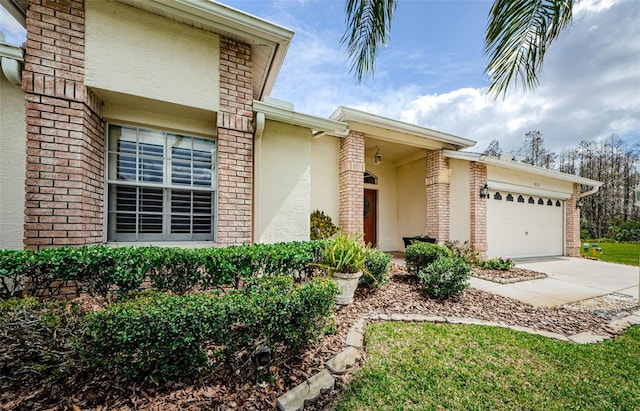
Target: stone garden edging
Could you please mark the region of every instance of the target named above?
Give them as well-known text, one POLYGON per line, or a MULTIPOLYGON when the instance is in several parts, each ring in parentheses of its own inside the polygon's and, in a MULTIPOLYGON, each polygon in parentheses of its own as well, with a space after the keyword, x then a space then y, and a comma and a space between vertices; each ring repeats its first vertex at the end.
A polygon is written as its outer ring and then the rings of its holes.
POLYGON ((378 321, 426 322, 439 323, 481 325, 500 327, 542 336, 549 338, 583 344, 596 343, 613 337, 633 325, 640 325, 640 309, 631 315, 610 321, 607 328, 611 331, 609 335, 599 335, 590 331, 572 335, 568 335, 525 327, 464 317, 442 316, 433 316, 421 314, 406 314, 402 313, 386 314, 373 313, 365 316, 353 324, 347 333, 345 349, 333 357, 325 363, 326 368, 281 396, 277 400, 277 406, 280 411, 302 411, 305 405, 312 403, 323 393, 332 389, 335 384, 335 375, 341 375, 347 373, 361 357, 361 351, 364 347, 364 339, 367 323, 371 321, 378 321))

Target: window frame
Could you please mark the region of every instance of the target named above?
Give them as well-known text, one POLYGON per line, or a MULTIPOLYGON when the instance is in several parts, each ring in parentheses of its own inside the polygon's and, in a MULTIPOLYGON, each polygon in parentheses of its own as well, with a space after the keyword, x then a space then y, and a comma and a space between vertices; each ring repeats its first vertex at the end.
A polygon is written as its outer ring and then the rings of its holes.
MULTIPOLYGON (((216 242, 218 218, 217 210, 218 198, 219 167, 218 156, 219 150, 218 139, 214 137, 182 132, 150 126, 140 125, 134 125, 124 122, 109 122, 105 125, 104 154, 104 205, 103 218, 105 230, 103 236, 105 242, 119 243, 150 242, 216 242), (158 189, 162 191, 162 224, 161 233, 143 233, 139 232, 140 223, 139 216, 141 212, 139 208, 140 197, 136 189, 135 233, 117 233, 115 218, 111 217, 118 214, 115 190, 116 186, 123 186, 137 188, 158 189), (191 158, 189 162, 191 169, 191 185, 179 185, 172 182, 172 169, 173 159, 169 142, 170 135, 180 136, 213 141, 213 152, 211 158, 211 187, 203 187, 196 184, 193 179, 194 175, 194 164, 203 164, 195 159, 193 155, 194 145, 191 145, 191 158), (147 158, 137 150, 141 131, 163 134, 162 159, 163 179, 162 183, 146 181, 139 179, 139 162, 141 157, 147 158), (136 152, 128 155, 135 156, 136 162, 136 178, 132 180, 120 180, 117 176, 118 159, 121 152, 116 148, 111 150, 110 139, 110 133, 111 127, 121 127, 135 130, 136 136, 136 152), (190 210, 189 214, 183 214, 190 216, 189 233, 171 233, 171 217, 177 213, 172 212, 172 195, 173 191, 191 192, 190 210), (211 193, 211 231, 207 233, 200 233, 194 232, 194 201, 193 196, 194 192, 211 193), (113 173, 114 178, 110 178, 113 173)), ((184 163, 184 159, 177 160, 184 163)))

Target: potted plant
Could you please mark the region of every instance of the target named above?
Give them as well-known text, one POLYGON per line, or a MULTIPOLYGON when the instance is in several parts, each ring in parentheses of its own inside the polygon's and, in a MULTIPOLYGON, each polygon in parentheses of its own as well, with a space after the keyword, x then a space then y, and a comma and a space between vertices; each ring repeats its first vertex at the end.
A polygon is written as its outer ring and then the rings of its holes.
POLYGON ((340 305, 347 305, 351 303, 360 278, 365 270, 366 258, 366 247, 362 239, 362 235, 356 234, 345 235, 341 230, 335 237, 324 241, 324 246, 322 255, 323 259, 321 266, 326 269, 329 277, 337 283, 340 292, 336 297, 336 303, 340 305))

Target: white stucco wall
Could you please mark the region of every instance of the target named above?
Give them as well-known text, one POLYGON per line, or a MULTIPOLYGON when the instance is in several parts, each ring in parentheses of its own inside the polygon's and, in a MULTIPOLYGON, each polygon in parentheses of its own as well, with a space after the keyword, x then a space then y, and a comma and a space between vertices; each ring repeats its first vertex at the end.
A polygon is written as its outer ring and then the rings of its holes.
POLYGON ((313 138, 311 141, 311 211, 318 210, 322 211, 332 218, 333 223, 337 226, 339 215, 339 152, 340 140, 336 137, 326 136, 319 138, 313 138))
POLYGON ((365 184, 365 189, 370 189, 377 190, 377 226, 378 230, 377 237, 378 241, 377 248, 383 251, 394 251, 401 250, 401 236, 398 236, 397 217, 398 219, 398 200, 397 169, 392 162, 382 162, 381 164, 375 165, 371 159, 367 158, 365 164, 366 170, 378 178, 378 185, 365 184))
POLYGON ((25 104, 24 95, 20 89, 9 82, 1 72, 0 74, 0 248, 15 249, 23 249, 23 241, 25 191, 26 141, 25 104))
MULTIPOLYGON (((426 231, 426 218, 427 214, 425 178, 426 180, 426 160, 424 158, 399 167, 397 171, 398 185, 398 236, 401 242, 403 236, 407 236, 424 235, 426 231)), ((400 249, 404 248, 402 243, 400 249)))
POLYGON ((457 240, 461 242, 470 241, 470 169, 468 161, 453 159, 449 159, 451 171, 450 190, 450 240, 457 240))
POLYGON ((85 65, 85 81, 87 86, 129 94, 218 112, 219 104, 219 36, 114 2, 93 0, 86 2, 85 65))
POLYGON ((311 201, 311 131, 305 128, 267 120, 262 137, 256 142, 255 153, 254 242, 269 243, 282 241, 309 240, 311 201))
POLYGON ((558 180, 546 177, 538 176, 524 172, 507 169, 500 167, 489 165, 487 167, 487 179, 491 181, 496 181, 539 189, 542 189, 567 193, 572 193, 573 187, 573 183, 558 180))

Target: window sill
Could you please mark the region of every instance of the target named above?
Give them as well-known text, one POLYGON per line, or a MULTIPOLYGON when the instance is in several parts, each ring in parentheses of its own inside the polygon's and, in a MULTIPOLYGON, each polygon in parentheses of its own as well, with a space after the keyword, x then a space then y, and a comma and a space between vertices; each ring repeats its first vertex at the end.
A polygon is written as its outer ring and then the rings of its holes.
POLYGON ((107 242, 106 245, 114 247, 133 246, 149 246, 172 247, 176 247, 188 249, 203 248, 209 248, 218 247, 217 243, 213 241, 140 241, 136 242, 107 242))

